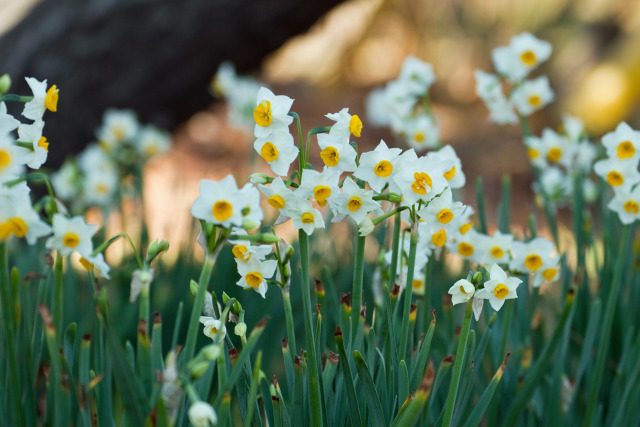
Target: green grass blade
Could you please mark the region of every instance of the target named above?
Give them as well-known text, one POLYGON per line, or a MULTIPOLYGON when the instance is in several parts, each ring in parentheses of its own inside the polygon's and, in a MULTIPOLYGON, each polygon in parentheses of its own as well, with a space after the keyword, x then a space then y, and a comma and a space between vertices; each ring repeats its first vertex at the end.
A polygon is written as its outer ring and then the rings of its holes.
POLYGON ((360 415, 355 387, 351 371, 345 349, 343 336, 340 328, 338 327, 335 334, 335 338, 339 352, 340 357, 339 362, 343 373, 344 381, 347 390, 348 404, 350 412, 351 422, 352 426, 363 426, 360 415))
POLYGON ((354 353, 355 364, 359 375, 360 383, 362 387, 370 409, 373 425, 378 426, 386 426, 386 423, 379 397, 376 391, 374 383, 366 363, 361 353, 357 349, 354 353))
POLYGON ((428 356, 432 340, 434 334, 436 321, 435 310, 432 310, 432 320, 425 336, 421 341, 416 361, 411 373, 411 383, 410 388, 413 390, 418 387, 420 380, 423 376, 426 368, 428 356))
POLYGON ((474 427, 479 425, 482 420, 482 418, 488 407, 498 386, 505 368, 507 360, 510 354, 508 352, 501 365, 491 381, 479 399, 469 417, 465 420, 464 427, 474 427))

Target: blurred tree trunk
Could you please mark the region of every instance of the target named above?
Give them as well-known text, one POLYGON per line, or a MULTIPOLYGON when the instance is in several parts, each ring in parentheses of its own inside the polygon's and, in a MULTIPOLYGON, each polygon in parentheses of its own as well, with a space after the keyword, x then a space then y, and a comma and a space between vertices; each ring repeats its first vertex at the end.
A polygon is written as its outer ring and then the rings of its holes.
POLYGON ((130 108, 136 111, 143 122, 152 122, 169 130, 211 102, 207 85, 221 62, 230 60, 240 73, 256 69, 267 54, 275 50, 291 37, 304 31, 341 0, 134 0, 43 0, 15 27, 0 39, 0 74, 8 72, 14 81, 12 93, 31 94, 23 78, 29 76, 48 80, 49 85, 56 84, 60 90, 60 102, 55 117, 49 112, 45 133, 53 145, 61 148, 50 153, 49 167, 57 166, 70 151, 77 151, 90 142, 106 108, 130 108))

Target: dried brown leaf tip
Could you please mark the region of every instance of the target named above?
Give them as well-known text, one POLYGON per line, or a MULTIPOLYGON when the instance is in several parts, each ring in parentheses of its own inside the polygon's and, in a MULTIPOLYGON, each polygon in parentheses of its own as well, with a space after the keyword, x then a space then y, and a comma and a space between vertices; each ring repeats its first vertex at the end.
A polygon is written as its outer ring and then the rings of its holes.
POLYGON ((233 348, 228 351, 230 361, 233 363, 234 361, 238 359, 239 355, 238 350, 235 348, 233 348))
POLYGON ((282 340, 282 347, 283 351, 287 351, 288 349, 288 341, 286 337, 285 336, 282 340))
POLYGON ((453 363, 455 360, 455 356, 453 355, 448 355, 446 356, 445 356, 442 362, 444 364, 453 364, 453 363))
POLYGON ((340 326, 338 326, 337 325, 336 330, 334 334, 335 337, 342 337, 343 334, 342 333, 340 326))
POLYGON ((162 323, 162 317, 160 312, 154 312, 153 315, 154 316, 153 323, 154 325, 158 325, 162 323))
POLYGON ((47 277, 36 272, 28 272, 24 277, 22 282, 26 284, 29 280, 36 279, 43 279, 47 277))
POLYGON ((335 353, 331 352, 330 352, 328 356, 328 362, 334 365, 338 363, 339 361, 339 355, 335 353))
POLYGON ((428 396, 432 388, 434 382, 435 376, 435 371, 433 363, 433 360, 429 360, 429 362, 426 370, 419 387, 418 390, 419 393, 424 393, 428 396))
POLYGON ((315 290, 316 294, 321 295, 325 295, 325 289, 323 285, 322 281, 316 278, 315 281, 315 290))
POLYGON ((435 309, 432 308, 431 310, 432 318, 432 323, 436 324, 436 313, 435 309))
POLYGON ((265 327, 267 322, 270 318, 270 316, 265 316, 258 322, 254 328, 254 331, 262 329, 265 327))
POLYGON ((139 319, 138 323, 137 332, 139 334, 146 335, 147 333, 147 321, 144 319, 139 319))
POLYGON ((351 305, 351 294, 349 293, 341 293, 340 298, 340 304, 346 306, 350 311, 351 305))
POLYGON ((397 283, 394 283, 390 292, 390 296, 393 298, 399 298, 400 288, 397 283))

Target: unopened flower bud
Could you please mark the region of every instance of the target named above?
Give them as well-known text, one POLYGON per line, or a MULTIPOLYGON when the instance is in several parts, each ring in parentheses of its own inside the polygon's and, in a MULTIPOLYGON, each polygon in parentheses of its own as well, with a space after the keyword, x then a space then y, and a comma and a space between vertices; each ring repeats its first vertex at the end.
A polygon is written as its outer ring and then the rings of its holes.
POLYGON ((234 328, 234 333, 238 336, 242 337, 246 335, 247 327, 246 323, 242 322, 239 322, 234 328))
POLYGON ((168 250, 169 248, 169 244, 166 240, 159 241, 155 240, 149 247, 147 257, 150 264, 159 254, 168 250))
POLYGON ((362 220, 360 224, 358 224, 358 228, 359 234, 361 237, 366 236, 372 233, 374 229, 375 226, 373 222, 370 217, 365 217, 363 221, 362 220))
POLYGON ((211 362, 207 361, 201 361, 195 363, 189 367, 192 378, 196 379, 202 376, 207 370, 211 362))
POLYGON ((217 359, 220 354, 220 346, 215 344, 211 344, 206 346, 200 351, 205 359, 210 361, 215 360, 217 359))
POLYGON ((244 219, 242 223, 242 228, 248 231, 251 230, 253 230, 259 227, 260 227, 261 224, 258 222, 257 224, 256 222, 249 219, 244 219))
POLYGON ((191 424, 195 427, 209 427, 217 424, 217 416, 215 411, 213 407, 209 404, 201 401, 197 401, 192 404, 188 411, 188 417, 191 424))
POLYGON ((255 173, 250 176, 250 182, 257 185, 260 184, 265 184, 270 183, 274 179, 263 173, 255 173))
POLYGON ((10 88, 12 82, 10 76, 6 73, 1 76, 0 77, 0 95, 1 95, 7 92, 10 88))

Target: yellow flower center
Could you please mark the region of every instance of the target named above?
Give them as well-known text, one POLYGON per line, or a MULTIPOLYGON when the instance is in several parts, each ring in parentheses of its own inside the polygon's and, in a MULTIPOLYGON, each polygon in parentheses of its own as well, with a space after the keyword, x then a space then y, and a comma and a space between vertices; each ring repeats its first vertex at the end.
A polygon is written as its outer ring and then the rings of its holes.
POLYGON ((421 143, 424 141, 425 137, 424 133, 422 132, 418 132, 414 134, 414 140, 419 143, 421 143))
POLYGON ((470 257, 474 252, 474 246, 471 244, 466 242, 462 242, 458 244, 458 253, 464 257, 470 257))
POLYGON ((443 174, 444 178, 448 181, 455 177, 456 171, 456 170, 455 166, 451 166, 453 167, 448 171, 443 174))
POLYGON ((112 131, 115 139, 119 141, 123 140, 125 136, 125 133, 121 126, 116 126, 112 131))
POLYGON ((283 209, 285 206, 285 202, 283 198, 279 195, 276 194, 268 198, 267 203, 271 206, 276 209, 283 209))
POLYGON ((67 247, 73 248, 77 246, 80 242, 80 238, 79 237, 76 233, 71 232, 64 234, 63 240, 63 244, 67 247))
POLYGON ((413 290, 420 290, 423 286, 423 281, 418 279, 413 279, 412 284, 413 282, 413 290))
POLYGON ((609 185, 616 187, 621 185, 624 183, 624 179, 623 175, 616 171, 612 171, 607 174, 606 179, 609 185))
POLYGON ((325 206, 327 202, 327 198, 330 197, 332 192, 330 187, 326 186, 316 186, 314 189, 314 198, 322 208, 323 207, 325 206))
POLYGON ((263 280, 261 273, 257 272, 251 272, 245 275, 245 279, 247 283, 250 287, 255 288, 259 287, 263 280))
POLYGON ((234 245, 232 249, 232 253, 234 257, 239 259, 248 260, 251 258, 251 254, 246 258, 245 259, 245 254, 248 250, 249 249, 245 246, 241 245, 234 245))
POLYGON ((94 266, 92 263, 83 257, 82 256, 79 260, 80 264, 88 271, 92 271, 92 270, 94 266))
POLYGON ((47 137, 42 136, 38 141, 37 145, 45 149, 45 151, 48 151, 49 143, 46 138, 47 137))
POLYGON ((635 153, 635 149, 633 145, 630 141, 624 141, 619 144, 617 148, 617 156, 621 159, 632 158, 635 153))
POLYGON ((326 166, 332 167, 336 166, 339 161, 339 155, 338 150, 334 147, 328 146, 321 151, 321 157, 326 166))
POLYGON ((446 241, 446 230, 442 229, 432 235, 432 243, 437 247, 443 247, 446 241))
POLYGON ((521 62, 522 61, 525 65, 529 66, 534 66, 537 62, 537 58, 534 52, 529 50, 524 52, 520 55, 521 62))
POLYGON ((306 212, 302 215, 301 220, 301 222, 305 224, 312 224, 316 221, 315 220, 312 213, 306 212))
POLYGON ((224 201, 218 201, 213 205, 212 209, 212 213, 215 219, 220 222, 224 221, 228 219, 232 216, 233 212, 233 208, 230 202, 224 201))
POLYGON ((460 285, 459 289, 462 294, 466 295, 468 293, 465 290, 463 285, 460 285))
POLYGON ((57 112, 57 106, 59 95, 59 91, 56 85, 52 85, 48 90, 45 98, 45 108, 52 112, 57 112))
POLYGON ((491 248, 490 252, 493 257, 497 259, 502 258, 504 254, 504 252, 501 247, 495 246, 492 248, 491 248))
POLYGON ((472 228, 473 224, 471 223, 465 223, 467 224, 463 224, 459 229, 460 233, 464 235, 465 234, 472 228))
POLYGON ((272 124, 272 117, 271 104, 269 101, 265 100, 258 104, 258 106, 254 109, 253 116, 256 124, 262 127, 266 127, 272 124))
POLYGON ((106 185, 101 183, 96 186, 96 191, 99 193, 104 194, 108 192, 108 189, 106 185))
POLYGON ((632 200, 630 200, 624 203, 624 210, 628 213, 632 213, 637 215, 640 209, 640 208, 637 202, 632 200))
POLYGON ((363 124, 359 117, 357 115, 353 115, 350 120, 349 131, 356 137, 360 137, 363 124))
POLYGON ((541 100, 540 96, 536 95, 531 95, 528 100, 529 104, 533 107, 536 107, 540 105, 541 104, 541 100))
POLYGON ((556 147, 554 147, 549 150, 547 154, 547 158, 549 161, 554 163, 559 161, 561 158, 563 153, 561 149, 556 147))
POLYGON ((6 150, 0 150, 0 170, 8 166, 11 161, 10 153, 6 150))
POLYGON ((278 158, 279 156, 278 150, 276 148, 271 142, 266 142, 262 147, 260 151, 260 154, 262 158, 268 162, 272 162, 278 158))
POLYGON ((530 159, 534 159, 538 157, 539 155, 539 151, 534 148, 529 148, 527 154, 528 152, 528 156, 530 159))
POLYGON ((18 217, 14 217, 8 221, 11 227, 10 231, 18 237, 21 238, 25 237, 26 234, 28 230, 28 226, 26 224, 22 219, 18 217))
POLYGON ((393 171, 393 166, 390 162, 386 160, 382 160, 375 166, 374 171, 375 175, 379 177, 385 178, 389 176, 393 171))
POLYGON ((424 196, 427 192, 427 185, 430 189, 432 186, 432 181, 430 177, 427 173, 421 172, 420 173, 416 172, 414 176, 415 181, 411 185, 412 190, 416 193, 424 196))
POLYGON ((2 240, 6 240, 10 235, 12 230, 11 229, 11 225, 8 220, 7 222, 1 223, 0 224, 0 239, 2 240))
POLYGON ((209 335, 216 335, 218 333, 218 329, 215 326, 211 325, 209 329, 209 335))
POLYGON ((494 290, 494 294, 497 298, 502 299, 509 295, 509 291, 507 287, 503 284, 499 284, 494 290))
POLYGON ((361 207, 362 206, 362 202, 360 198, 353 196, 347 203, 347 208, 352 212, 358 211, 361 207))
POLYGON ((436 216, 438 221, 443 224, 447 224, 448 223, 452 220, 454 216, 451 210, 449 209, 442 209, 436 216))
POLYGON ((535 271, 539 269, 542 265, 542 260, 540 256, 535 254, 531 254, 526 257, 524 262, 526 267, 531 271, 535 271))
POLYGON ((553 268, 551 268, 543 271, 543 277, 548 281, 552 280, 556 275, 557 273, 557 269, 553 268))

